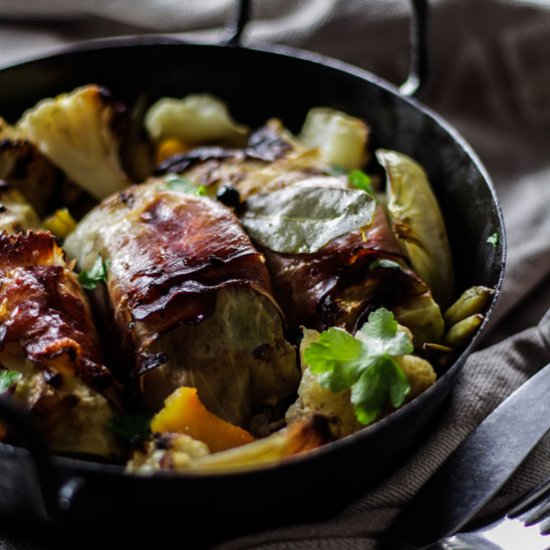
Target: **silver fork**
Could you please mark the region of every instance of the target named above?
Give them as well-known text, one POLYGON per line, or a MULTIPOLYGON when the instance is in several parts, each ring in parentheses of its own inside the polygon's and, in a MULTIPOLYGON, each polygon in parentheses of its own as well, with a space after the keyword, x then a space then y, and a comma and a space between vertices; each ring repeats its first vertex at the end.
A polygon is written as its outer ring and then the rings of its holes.
POLYGON ((468 549, 483 550, 546 550, 550 548, 550 478, 542 483, 518 501, 506 515, 492 523, 474 531, 460 533, 442 540, 428 548, 435 550, 464 550, 468 549))

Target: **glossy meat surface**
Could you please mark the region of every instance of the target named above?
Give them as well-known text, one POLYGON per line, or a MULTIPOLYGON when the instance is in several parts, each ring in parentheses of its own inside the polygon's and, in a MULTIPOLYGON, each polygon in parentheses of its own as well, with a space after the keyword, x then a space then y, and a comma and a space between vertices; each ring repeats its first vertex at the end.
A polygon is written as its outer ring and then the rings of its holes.
POLYGON ((67 252, 77 258, 80 269, 89 269, 99 254, 109 262, 108 291, 118 333, 123 339, 134 379, 138 379, 144 399, 152 409, 160 408, 163 399, 181 384, 195 385, 208 408, 223 418, 238 424, 246 424, 254 407, 273 404, 294 391, 299 378, 294 350, 284 338, 281 312, 271 296, 271 285, 262 255, 255 249, 230 210, 216 201, 179 192, 170 188, 160 179, 129 189, 108 199, 87 216, 66 242, 67 252), (269 350, 269 362, 257 349, 269 350))
POLYGON ((14 393, 37 417, 52 447, 61 452, 76 452, 109 456, 114 450, 104 424, 112 417, 113 409, 102 393, 116 402, 117 388, 113 378, 103 362, 100 345, 86 298, 73 272, 66 267, 61 248, 50 234, 42 232, 30 232, 13 235, 0 234, 0 362, 4 368, 22 373, 22 379, 17 382, 14 393))
MULTIPOLYGON (((372 222, 367 226, 334 239, 316 252, 307 254, 276 252, 255 242, 264 255, 272 281, 275 297, 283 310, 290 328, 296 330, 302 325, 320 330, 337 325, 353 332, 375 307, 386 306, 393 310, 400 321, 412 330, 418 347, 428 341, 440 341, 443 329, 443 322, 439 308, 433 299, 430 290, 409 266, 389 225, 382 205, 378 202, 372 222)), ((266 126, 251 136, 247 148, 239 151, 216 148, 196 149, 169 159, 162 165, 161 170, 181 173, 195 183, 218 189, 233 185, 239 192, 246 218, 246 201, 255 195, 261 195, 266 204, 272 192, 315 182, 317 186, 357 190, 347 177, 332 175, 332 168, 321 159, 316 149, 306 150, 276 121, 270 121, 266 126)))
MULTIPOLYGON (((362 298, 373 298, 373 294, 378 291, 382 280, 378 273, 369 269, 370 264, 381 257, 397 261, 401 260, 399 248, 387 223, 382 208, 378 205, 372 225, 363 232, 354 231, 332 241, 318 252, 311 254, 283 254, 274 252, 267 249, 263 250, 275 289, 275 294, 289 321, 290 326, 304 325, 322 330, 333 325, 345 326, 349 330, 353 330, 358 313, 346 310, 353 304, 339 304, 337 300, 353 285, 359 285, 364 292, 355 291, 355 302, 362 293, 362 298)), ((384 269, 384 275, 396 275, 384 269)))

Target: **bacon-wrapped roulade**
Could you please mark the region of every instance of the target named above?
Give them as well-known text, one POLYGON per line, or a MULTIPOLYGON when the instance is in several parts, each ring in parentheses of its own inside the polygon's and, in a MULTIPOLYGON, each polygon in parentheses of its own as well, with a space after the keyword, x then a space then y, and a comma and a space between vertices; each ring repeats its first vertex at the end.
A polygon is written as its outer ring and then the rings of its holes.
POLYGON ((0 368, 4 378, 14 381, 7 389, 35 415, 52 449, 57 452, 85 454, 110 457, 117 452, 117 446, 106 425, 114 416, 118 392, 113 377, 104 365, 100 346, 87 300, 73 271, 66 265, 63 252, 54 237, 44 232, 10 234, 0 233, 0 368))
POLYGON ((352 332, 359 328, 373 309, 384 306, 394 311, 398 320, 412 330, 416 337, 417 344, 427 341, 438 341, 442 336, 443 324, 437 304, 433 301, 429 288, 406 264, 380 204, 376 204, 371 224, 360 230, 352 231, 334 239, 314 253, 294 254, 275 252, 266 247, 259 247, 266 259, 266 264, 271 275, 276 297, 287 317, 290 327, 306 326, 322 331, 335 325, 352 332))
POLYGON ((167 396, 182 385, 196 387, 202 400, 209 410, 234 424, 247 425, 253 411, 265 405, 273 405, 294 392, 299 380, 295 350, 283 336, 283 317, 273 297, 268 273, 262 256, 253 246, 234 215, 228 208, 214 200, 189 193, 183 182, 155 180, 148 183, 132 187, 106 200, 87 216, 64 244, 68 253, 77 259, 80 270, 89 270, 100 258, 107 266, 107 287, 115 322, 115 333, 119 335, 126 355, 131 357, 133 377, 150 409, 158 410, 167 396))
POLYGON ((179 173, 192 182, 220 191, 232 187, 238 191, 241 201, 239 212, 242 224, 266 259, 276 297, 286 316, 290 327, 296 329, 301 325, 322 330, 332 326, 341 326, 352 332, 364 321, 373 308, 385 306, 393 310, 400 322, 412 330, 417 345, 441 340, 444 325, 439 306, 433 299, 430 289, 410 267, 387 220, 383 206, 370 194, 351 183, 348 175, 334 175, 334 170, 320 157, 317 149, 305 149, 274 119, 252 135, 246 148, 240 151, 217 148, 199 148, 172 157, 159 166, 159 171, 179 173))
MULTIPOLYGON (((374 199, 361 205, 357 200, 365 201, 366 192, 349 189, 345 177, 315 176, 293 184, 282 190, 249 197, 248 206, 242 217, 245 228, 251 232, 254 241, 265 256, 277 299, 287 317, 290 327, 304 326, 322 331, 335 325, 352 332, 359 328, 372 310, 383 306, 393 310, 398 320, 412 330, 417 345, 437 341, 442 337, 443 323, 438 305, 434 302, 429 288, 408 266, 389 226, 382 205, 374 199), (306 191, 310 192, 313 206, 304 210, 304 216, 314 217, 318 233, 327 232, 326 244, 310 239, 299 250, 295 243, 302 243, 299 233, 304 229, 283 219, 280 230, 299 234, 293 242, 292 235, 279 239, 273 238, 264 218, 265 214, 279 211, 279 204, 286 203, 289 220, 293 223, 295 212, 290 202, 306 191), (317 213, 332 215, 340 209, 322 205, 325 201, 349 201, 358 211, 365 212, 366 224, 356 227, 365 220, 352 221, 346 230, 345 222, 338 220, 341 230, 331 239, 331 218, 317 219, 317 213), (287 245, 296 250, 287 251, 287 245)), ((348 219, 357 213, 351 207, 341 211, 348 219)))

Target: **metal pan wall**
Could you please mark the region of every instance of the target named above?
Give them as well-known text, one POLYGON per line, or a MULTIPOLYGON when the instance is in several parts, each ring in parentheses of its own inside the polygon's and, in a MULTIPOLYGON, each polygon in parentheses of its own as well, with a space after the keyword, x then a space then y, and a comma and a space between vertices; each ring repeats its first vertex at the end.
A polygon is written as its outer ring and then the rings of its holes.
MULTIPOLYGON (((91 82, 107 86, 118 98, 128 101, 145 92, 151 102, 165 94, 176 97, 195 92, 211 92, 227 102, 236 119, 255 126, 276 115, 294 131, 299 128, 309 107, 329 106, 365 119, 372 128, 373 146, 394 149, 414 157, 428 171, 447 223, 456 270, 458 291, 476 283, 500 289, 503 273, 505 253, 504 226, 495 194, 486 172, 468 146, 447 124, 413 100, 403 97, 396 89, 367 72, 316 55, 283 48, 260 50, 233 47, 182 44, 167 40, 136 38, 95 44, 84 49, 75 49, 0 71, 0 114, 12 122, 39 100, 91 82), (497 231, 502 237, 496 248, 486 244, 487 237, 497 231)), ((243 528, 242 517, 257 527, 327 515, 382 479, 412 452, 435 419, 461 365, 479 337, 480 333, 434 386, 402 409, 361 432, 327 446, 307 457, 296 457, 280 467, 227 476, 162 475, 150 479, 126 475, 117 467, 59 458, 53 459, 54 488, 46 497, 51 519, 92 522, 115 520, 116 525, 173 518, 191 528, 200 518, 215 517, 218 526, 217 537, 243 528), (59 506, 59 490, 64 504, 59 506)), ((0 444, 0 512, 9 515, 44 517, 44 506, 26 451, 0 444)))

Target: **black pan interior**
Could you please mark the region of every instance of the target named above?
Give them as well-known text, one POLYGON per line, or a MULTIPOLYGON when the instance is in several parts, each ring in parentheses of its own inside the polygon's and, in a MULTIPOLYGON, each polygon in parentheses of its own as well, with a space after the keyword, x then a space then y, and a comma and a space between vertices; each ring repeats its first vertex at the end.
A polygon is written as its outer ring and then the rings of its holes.
MULTIPOLYGON (((420 162, 428 172, 444 213, 451 240, 459 291, 475 283, 499 288, 504 262, 504 229, 494 193, 485 172, 465 143, 438 118, 368 73, 311 54, 267 51, 228 47, 166 43, 141 43, 119 42, 115 45, 97 44, 91 49, 67 52, 0 71, 0 115, 13 121, 39 100, 91 82, 106 86, 120 99, 130 102, 145 92, 151 102, 164 95, 180 97, 193 92, 209 92, 226 100, 235 118, 256 127, 275 115, 293 130, 298 130, 309 107, 329 106, 363 118, 372 126, 373 146, 395 149, 410 155, 420 162), (502 238, 495 248, 485 241, 496 231, 502 238)), ((151 503, 165 495, 170 502, 179 502, 191 517, 215 509, 231 515, 226 505, 227 500, 240 503, 256 519, 284 501, 288 509, 311 513, 319 514, 348 499, 377 482, 410 453, 433 418, 452 384, 452 378, 473 344, 457 360, 451 371, 428 392, 402 410, 359 434, 326 448, 310 459, 291 462, 284 467, 238 476, 136 480, 101 466, 60 459, 58 463, 67 479, 76 473, 88 481, 84 496, 74 504, 72 515, 77 518, 101 517, 125 507, 139 518, 138 502, 146 497, 151 503), (181 491, 201 495, 192 503, 183 504, 174 494, 181 491), (322 495, 331 489, 330 504, 322 495), (111 497, 116 483, 117 497, 111 497), (106 504, 104 491, 111 495, 106 504)), ((0 491, 0 510, 7 506, 0 491)))
POLYGON ((485 175, 464 144, 449 133, 439 120, 378 82, 365 81, 366 72, 358 71, 354 74, 342 71, 337 63, 328 65, 314 55, 305 60, 284 55, 246 49, 214 46, 174 44, 142 44, 99 48, 60 55, 22 65, 0 72, 0 115, 14 122, 24 110, 40 100, 91 82, 105 85, 120 99, 131 102, 142 92, 152 101, 167 94, 177 98, 195 92, 210 92, 225 100, 236 118, 258 127, 270 117, 280 117, 292 130, 298 130, 308 109, 314 106, 330 106, 363 118, 372 126, 373 146, 392 148, 410 155, 421 163, 428 171, 444 212, 451 238, 459 289, 481 283, 494 286, 498 280, 501 268, 501 251, 486 244, 486 238, 502 228, 491 189, 485 183, 485 175))

